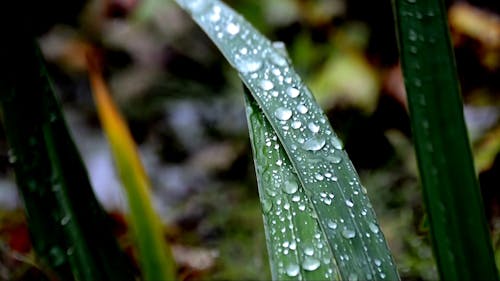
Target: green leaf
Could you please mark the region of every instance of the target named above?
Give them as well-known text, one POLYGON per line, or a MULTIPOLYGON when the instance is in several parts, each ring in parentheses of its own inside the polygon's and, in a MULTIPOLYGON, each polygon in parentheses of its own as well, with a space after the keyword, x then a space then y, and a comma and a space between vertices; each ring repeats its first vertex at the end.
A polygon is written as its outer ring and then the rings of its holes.
MULTIPOLYGON (((190 13, 192 17, 218 47, 237 71, 277 137, 276 142, 283 151, 271 157, 280 157, 287 156, 292 170, 281 175, 295 175, 312 207, 305 210, 304 214, 318 217, 319 227, 327 242, 323 247, 328 247, 333 255, 342 279, 380 280, 378 279, 398 280, 399 277, 384 237, 378 226, 374 212, 356 173, 344 150, 341 141, 337 138, 324 114, 314 99, 311 93, 291 66, 284 49, 266 39, 239 15, 220 1, 210 0, 177 0, 179 4, 190 13)), ((272 260, 273 277, 277 278, 287 271, 286 265, 278 260, 272 260)), ((283 200, 278 204, 280 198, 272 198, 272 205, 275 213, 281 211, 280 219, 287 219, 283 200)), ((304 221, 300 218, 297 225, 288 224, 284 229, 290 239, 295 235, 292 230, 296 227, 301 232, 310 227, 300 224, 304 221)), ((261 174, 259 182, 266 185, 275 184, 278 189, 286 183, 268 179, 267 175, 261 174)), ((331 266, 331 261, 320 260, 320 265, 316 270, 331 266)), ((305 256, 300 256, 302 268, 306 270, 304 266, 305 256)), ((326 278, 336 278, 333 267, 332 272, 326 278)), ((291 201, 290 205, 299 205, 305 203, 305 198, 303 203, 291 201)), ((274 170, 270 169, 270 173, 281 173, 282 169, 274 170)), ((297 247, 304 247, 300 241, 295 240, 297 247)), ((257 152, 264 149, 254 145, 257 152)), ((273 250, 276 245, 270 245, 268 249, 273 250)), ((297 274, 294 279, 299 279, 302 274, 297 274)), ((268 233, 268 237, 272 238, 273 234, 268 233)), ((262 140, 253 140, 262 144, 262 140)), ((264 211, 269 207, 264 204, 264 211)))
POLYGON ((130 265, 119 248, 108 224, 108 218, 95 198, 83 163, 71 138, 52 87, 36 42, 21 24, 19 29, 5 30, 1 53, 3 65, 0 71, 0 103, 5 131, 10 149, 10 156, 15 170, 18 187, 24 202, 33 245, 36 252, 44 265, 51 267, 62 280, 135 280, 130 265))
POLYGON ((423 188, 423 193, 428 213, 434 250, 442 280, 499 280, 494 261, 492 249, 479 188, 474 169, 463 113, 463 107, 460 94, 460 89, 447 23, 447 14, 442 1, 432 0, 394 0, 394 7, 397 23, 398 40, 409 105, 413 133, 423 188))
MULTIPOLYGON (((338 279, 337 267, 324 232, 321 229, 316 212, 302 186, 285 151, 280 144, 274 131, 255 101, 246 88, 245 102, 248 122, 254 158, 267 242, 273 280, 326 280, 338 279)), ((332 230, 338 227, 333 220, 327 224, 332 230)))
POLYGON ((95 57, 89 54, 88 58, 89 66, 89 74, 93 93, 100 120, 109 142, 117 171, 121 179, 127 195, 127 199, 130 210, 129 218, 139 252, 139 258, 143 274, 145 280, 175 280, 175 265, 169 245, 165 241, 162 224, 152 205, 152 197, 150 193, 151 186, 137 151, 134 141, 126 123, 112 100, 103 78, 101 70, 95 57))

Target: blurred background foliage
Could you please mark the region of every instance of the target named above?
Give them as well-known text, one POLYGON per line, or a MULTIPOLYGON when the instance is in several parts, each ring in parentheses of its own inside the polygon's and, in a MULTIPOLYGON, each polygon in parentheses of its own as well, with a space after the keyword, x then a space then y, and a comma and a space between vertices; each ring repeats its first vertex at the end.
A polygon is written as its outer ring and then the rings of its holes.
MULTIPOLYGON (((270 278, 262 221, 243 105, 242 87, 237 76, 204 34, 171 0, 89 0, 82 10, 60 19, 66 23, 43 23, 38 26, 39 40, 64 108, 72 132, 87 165, 96 195, 113 218, 115 232, 122 246, 133 256, 128 228, 123 218, 126 208, 122 190, 114 170, 108 146, 100 128, 90 91, 85 56, 88 48, 98 48, 104 60, 106 80, 130 127, 153 185, 154 203, 165 224, 165 238, 171 242, 175 258, 180 266, 180 277, 185 280, 260 280, 270 278)), ((241 13, 263 33, 273 40, 284 42, 296 68, 313 91, 340 136, 366 187, 404 280, 434 280, 438 278, 431 251, 412 143, 404 87, 400 71, 390 0, 369 1, 351 0, 226 0, 228 4, 241 13)), ((464 109, 497 259, 500 260, 500 105, 500 2, 494 1, 472 0, 468 1, 446 1, 465 105, 464 109)), ((46 274, 37 264, 32 251, 20 200, 17 194, 5 139, 3 131, 0 136, 0 280, 29 280, 46 274)))

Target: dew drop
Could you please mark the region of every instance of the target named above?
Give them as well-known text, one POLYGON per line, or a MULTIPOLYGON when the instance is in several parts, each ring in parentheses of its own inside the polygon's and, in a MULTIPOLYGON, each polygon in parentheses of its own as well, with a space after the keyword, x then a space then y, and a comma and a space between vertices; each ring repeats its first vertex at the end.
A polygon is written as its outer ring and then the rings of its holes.
POLYGON ((371 222, 370 221, 369 225, 368 225, 371 231, 376 234, 379 232, 379 227, 375 224, 371 222))
POLYGON ((333 222, 335 221, 329 220, 328 219, 327 224, 328 228, 335 230, 337 227, 337 223, 333 222))
POLYGON ((342 236, 345 238, 350 239, 354 238, 356 234, 354 230, 349 229, 345 228, 342 232, 342 236))
POLYGON ((17 162, 17 157, 13 149, 9 149, 7 152, 8 156, 8 162, 11 164, 15 164, 13 163, 17 162))
POLYGON ((343 149, 343 145, 342 141, 338 138, 337 137, 333 137, 331 140, 332 146, 336 149, 340 150, 343 149))
POLYGON ((68 224, 71 218, 71 216, 69 215, 65 215, 61 220, 60 222, 62 226, 64 226, 68 224))
POLYGON ((381 260, 377 259, 374 259, 374 262, 377 267, 381 266, 381 260))
POLYGON ((289 120, 292 116, 293 112, 289 109, 284 107, 280 107, 278 108, 277 108, 274 114, 275 114, 276 118, 277 118, 280 120, 285 121, 289 120))
POLYGON ((292 128, 297 129, 299 129, 302 125, 302 123, 301 122, 297 120, 297 121, 292 122, 292 125, 291 123, 292 128))
POLYGON ((324 147, 324 146, 326 143, 325 139, 316 135, 305 142, 302 147, 303 147, 303 149, 310 151, 317 151, 324 147))
POLYGON ((361 186, 361 191, 362 189, 363 194, 367 194, 368 191, 367 190, 364 186, 361 186))
POLYGON ((238 71, 242 73, 250 73, 258 71, 262 66, 263 65, 261 60, 255 59, 245 59, 247 60, 243 60, 237 61, 235 66, 238 71))
MULTIPOLYGON (((218 22, 219 21, 221 17, 220 16, 220 12, 219 14, 216 10, 214 13, 209 16, 210 21, 214 22, 218 22)), ((219 35, 220 33, 218 35, 219 39, 221 36, 219 35)))
POLYGON ((271 197, 275 197, 277 194, 276 190, 275 190, 271 188, 266 188, 266 193, 270 195, 271 197))
POLYGON ((51 264, 55 266, 59 266, 65 262, 66 260, 66 256, 64 252, 61 248, 57 247, 54 247, 50 249, 49 253, 49 257, 51 261, 51 264))
POLYGON ((298 275, 300 271, 300 269, 298 265, 296 264, 289 264, 286 268, 286 274, 291 277, 294 277, 298 275))
POLYGON ((259 84, 260 88, 267 91, 268 90, 270 90, 274 88, 274 85, 271 81, 267 80, 261 80, 259 84))
POLYGON ((272 208, 272 201, 266 198, 266 199, 261 200, 262 212, 266 214, 270 212, 272 208))
POLYGON ((319 260, 312 257, 306 256, 302 264, 302 266, 305 270, 309 271, 313 271, 319 268, 320 266, 320 262, 319 260))
POLYGON ((411 29, 409 31, 409 40, 412 41, 416 41, 417 39, 417 35, 415 31, 411 29))
POLYGON ((287 52, 285 43, 281 41, 274 41, 273 43, 272 41, 272 45, 276 50, 277 52, 286 57, 288 57, 288 52, 287 52))
POLYGON ((308 108, 305 105, 301 104, 297 106, 297 110, 301 113, 304 114, 308 112, 308 108))
POLYGON ((308 246, 304 248, 304 254, 308 256, 312 256, 314 253, 314 248, 309 246, 308 246))
POLYGON ((292 98, 295 98, 299 96, 300 92, 297 88, 291 87, 289 87, 286 91, 287 95, 292 98))
POLYGON ((353 207, 354 206, 353 202, 347 199, 346 198, 345 203, 348 207, 353 207))
POLYGON ((284 192, 288 193, 289 194, 294 194, 298 189, 298 183, 295 181, 287 181, 283 184, 283 188, 284 192))
POLYGON ((229 23, 226 27, 226 30, 229 34, 234 35, 238 34, 240 30, 240 26, 237 24, 233 23, 229 23))
POLYGON ((277 53, 271 53, 269 57, 272 63, 278 66, 282 66, 283 67, 287 65, 287 61, 284 57, 277 53))
POLYGON ((309 130, 314 133, 318 133, 320 129, 320 126, 314 123, 315 122, 310 122, 308 125, 309 130))
POLYGON ((324 178, 324 176, 318 173, 318 174, 315 175, 315 177, 318 181, 322 181, 324 178))
POLYGON ((339 156, 335 155, 331 154, 333 155, 329 155, 325 157, 328 161, 334 164, 339 164, 342 160, 343 159, 339 156))
POLYGON ((351 281, 358 281, 358 277, 357 274, 353 273, 350 273, 348 277, 348 280, 351 281))
POLYGON ((180 2, 181 5, 186 8, 192 13, 194 14, 203 12, 205 10, 209 7, 209 1, 201 0, 185 0, 180 2))

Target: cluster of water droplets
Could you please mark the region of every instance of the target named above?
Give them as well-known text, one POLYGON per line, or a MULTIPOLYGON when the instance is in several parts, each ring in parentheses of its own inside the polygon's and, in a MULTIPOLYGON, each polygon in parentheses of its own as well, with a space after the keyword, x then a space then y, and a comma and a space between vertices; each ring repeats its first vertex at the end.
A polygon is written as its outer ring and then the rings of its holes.
POLYGON ((317 216, 312 205, 300 184, 283 149, 269 124, 261 112, 248 112, 254 138, 254 152, 256 160, 259 183, 259 193, 262 204, 262 208, 271 260, 280 261, 278 267, 273 274, 275 280, 287 279, 291 277, 301 280, 314 279, 331 280, 336 279, 338 275, 332 254, 325 236, 316 220, 317 216))
MULTIPOLYGON (((252 93, 277 135, 266 133, 260 137, 262 145, 255 149, 256 157, 267 160, 267 166, 257 168, 262 179, 260 185, 266 185, 260 190, 263 210, 267 222, 268 240, 283 241, 277 249, 270 249, 271 253, 286 257, 298 252, 298 245, 304 245, 305 241, 299 240, 300 227, 318 230, 318 241, 310 241, 315 247, 313 251, 303 251, 303 255, 298 254, 300 263, 293 259, 289 263, 281 265, 282 272, 292 277, 303 271, 314 271, 322 268, 321 256, 307 256, 307 252, 319 253, 325 248, 325 242, 321 242, 321 237, 325 233, 344 279, 384 279, 386 275, 385 269, 391 270, 393 260, 389 255, 380 257, 376 263, 371 261, 369 251, 388 253, 384 238, 377 225, 370 203, 354 169, 343 149, 343 144, 333 131, 327 119, 315 101, 311 93, 291 67, 286 51, 281 43, 272 43, 265 38, 240 16, 217 0, 178 0, 215 43, 233 66, 252 93), (297 226, 294 221, 303 214, 312 217, 308 225, 297 226), (326 222, 319 220, 322 225, 317 224, 317 216, 331 219, 326 222)), ((397 277, 397 273, 390 272, 390 277, 397 277)))
MULTIPOLYGON (((436 31, 427 28, 431 22, 440 19, 435 15, 439 12, 430 6, 425 9, 414 5, 418 0, 407 0, 409 9, 402 9, 399 11, 399 21, 403 22, 408 28, 406 33, 402 39, 401 47, 411 56, 415 57, 415 59, 405 60, 405 72, 408 72, 408 77, 413 77, 407 82, 409 97, 416 101, 415 106, 419 106, 425 112, 428 102, 424 84, 432 84, 435 77, 428 75, 430 69, 422 66, 421 59, 419 59, 421 49, 435 48, 436 41, 438 40, 436 31)), ((423 118, 419 125, 421 130, 426 137, 422 138, 423 148, 430 153, 434 152, 433 144, 429 140, 431 134, 428 121, 423 118)))

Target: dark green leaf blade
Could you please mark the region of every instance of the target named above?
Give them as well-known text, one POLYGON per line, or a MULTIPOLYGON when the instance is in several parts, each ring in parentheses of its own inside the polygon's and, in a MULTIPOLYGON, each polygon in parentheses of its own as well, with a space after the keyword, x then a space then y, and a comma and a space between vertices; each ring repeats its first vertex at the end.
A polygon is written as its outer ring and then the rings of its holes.
POLYGON ((37 44, 30 34, 21 28, 4 33, 6 40, 3 44, 2 56, 4 65, 0 71, 1 108, 3 120, 19 190, 23 198, 34 248, 42 261, 49 266, 64 280, 135 280, 130 265, 119 248, 109 226, 107 217, 93 194, 84 165, 70 136, 47 74, 37 44))
POLYGON ((177 0, 179 4, 190 13, 192 17, 222 52, 226 58, 239 73, 242 80, 248 88, 274 130, 319 218, 321 228, 329 241, 328 245, 335 257, 342 279, 380 279, 399 280, 398 274, 382 233, 379 229, 374 212, 356 173, 339 140, 334 133, 324 114, 314 99, 311 93, 291 66, 282 48, 277 48, 239 15, 220 1, 212 0, 177 0), (329 222, 335 223, 338 227, 329 227, 329 222))
POLYGON ((440 275, 443 280, 499 280, 485 218, 483 206, 475 173, 464 118, 458 78, 447 24, 447 14, 442 1, 436 0, 394 0, 394 10, 397 22, 397 33, 404 76, 418 161, 423 187, 423 193, 430 222, 434 251, 438 264, 440 275))
MULTIPOLYGON (((259 192, 261 203, 272 276, 273 280, 339 280, 339 275, 331 249, 327 247, 328 241, 318 222, 318 217, 299 180, 295 174, 293 168, 274 131, 250 93, 245 87, 245 103, 257 177, 259 192)), ((334 226, 333 221, 330 226, 334 226)))

